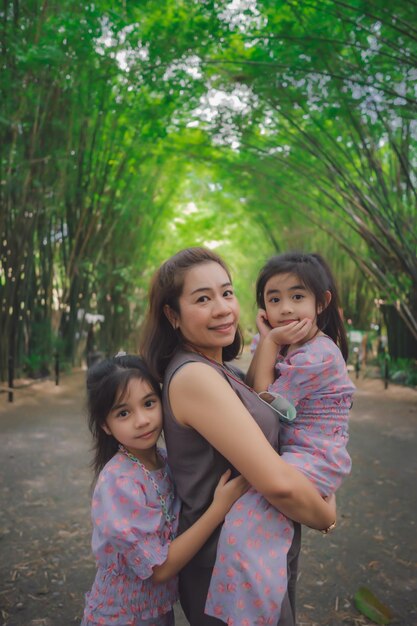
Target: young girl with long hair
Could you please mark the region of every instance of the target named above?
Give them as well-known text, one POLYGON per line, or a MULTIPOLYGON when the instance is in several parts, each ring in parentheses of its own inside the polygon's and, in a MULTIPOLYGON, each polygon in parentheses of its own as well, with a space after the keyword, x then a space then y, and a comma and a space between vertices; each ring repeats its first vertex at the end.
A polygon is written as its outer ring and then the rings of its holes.
POLYGON ((89 416, 89 426, 93 436, 95 449, 94 466, 96 481, 92 502, 92 516, 93 526, 92 547, 97 563, 97 574, 91 591, 87 594, 82 626, 172 626, 174 622, 173 605, 177 598, 177 574, 201 547, 220 523, 234 502, 246 490, 246 482, 241 476, 229 481, 230 472, 223 473, 214 491, 213 499, 204 513, 181 537, 176 538, 180 504, 175 492, 171 472, 167 464, 165 450, 156 445, 162 431, 162 409, 159 385, 139 357, 125 354, 101 361, 90 369, 87 376, 87 392, 89 416))
MULTIPOLYGON (((247 378, 262 398, 267 398, 281 415, 280 448, 282 459, 304 473, 325 498, 334 492, 351 469, 351 462, 346 446, 348 439, 348 416, 354 388, 346 369, 347 343, 335 282, 329 268, 321 256, 314 254, 286 253, 270 259, 259 274, 256 290, 258 310, 257 322, 260 338, 247 378), (296 407, 296 417, 286 409, 296 407), (293 421, 287 421, 289 415, 293 421)), ((223 621, 231 625, 277 624, 287 584, 287 552, 291 544, 294 530, 293 522, 274 508, 255 490, 251 490, 234 505, 226 518, 218 544, 217 557, 209 590, 206 611, 211 615, 220 615, 223 621), (243 603, 240 590, 247 589, 243 603)))
MULTIPOLYGON (((163 384, 164 430, 169 461, 182 505, 179 523, 179 533, 185 532, 208 507, 215 483, 228 467, 240 473, 265 497, 265 506, 269 503, 293 519, 318 529, 326 529, 335 521, 335 501, 326 502, 308 479, 278 455, 280 425, 272 408, 258 397, 229 364, 239 354, 242 343, 238 324, 239 307, 228 268, 222 259, 212 251, 204 248, 189 248, 179 252, 164 263, 155 274, 150 290, 149 309, 144 326, 141 352, 152 372, 163 384)), ((223 622, 223 615, 208 616, 204 609, 216 554, 219 529, 179 574, 180 603, 191 626, 214 626, 223 622)), ((288 575, 278 626, 295 626, 295 589, 300 541, 299 525, 295 523, 295 533, 284 559, 288 575)), ((243 587, 233 590, 239 602, 244 603, 248 589, 243 587)), ((248 570, 249 582, 254 582, 257 572, 248 570)), ((248 528, 252 519, 246 515, 241 525, 248 528)), ((228 580, 226 591, 232 593, 233 580, 228 580)))

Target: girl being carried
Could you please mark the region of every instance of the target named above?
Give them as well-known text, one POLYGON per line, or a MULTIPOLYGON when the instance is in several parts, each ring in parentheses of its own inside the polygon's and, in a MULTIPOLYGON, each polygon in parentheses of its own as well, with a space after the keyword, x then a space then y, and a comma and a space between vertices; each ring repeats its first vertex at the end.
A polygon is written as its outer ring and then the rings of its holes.
MULTIPOLYGON (((283 459, 306 475, 325 498, 334 492, 351 469, 351 461, 346 448, 348 440, 348 416, 354 388, 346 369, 347 343, 335 282, 327 265, 318 254, 285 253, 270 259, 261 271, 257 283, 256 292, 259 309, 257 320, 259 335, 256 349, 246 381, 281 414, 280 453, 283 459), (296 407, 297 415, 294 421, 287 422, 284 399, 296 407)), ((219 540, 216 559, 206 605, 206 613, 219 617, 228 624, 236 626, 267 624, 277 624, 287 583, 287 553, 293 538, 293 522, 272 506, 252 488, 234 506, 226 517, 219 540), (242 589, 247 591, 242 599, 242 589)))

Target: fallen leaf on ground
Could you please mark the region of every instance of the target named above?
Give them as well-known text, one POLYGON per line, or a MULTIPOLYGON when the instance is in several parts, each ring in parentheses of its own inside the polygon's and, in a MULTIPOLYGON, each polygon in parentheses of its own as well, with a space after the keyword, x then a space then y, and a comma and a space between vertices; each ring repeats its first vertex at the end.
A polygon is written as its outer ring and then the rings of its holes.
POLYGON ((386 606, 366 587, 360 587, 354 596, 354 602, 356 607, 360 612, 378 625, 383 625, 390 623, 392 616, 392 611, 386 606))

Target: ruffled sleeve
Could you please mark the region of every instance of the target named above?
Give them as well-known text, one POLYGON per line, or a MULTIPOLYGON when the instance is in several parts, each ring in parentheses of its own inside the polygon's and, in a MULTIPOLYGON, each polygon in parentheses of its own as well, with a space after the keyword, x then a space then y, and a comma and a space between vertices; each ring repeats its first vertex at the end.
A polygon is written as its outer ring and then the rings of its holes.
POLYGON ((296 406, 306 397, 311 395, 324 387, 327 377, 331 374, 334 359, 332 352, 322 351, 315 351, 311 349, 311 345, 306 344, 288 355, 282 361, 278 361, 276 366, 279 371, 280 375, 268 388, 268 390, 280 394, 296 406))
POLYGON ((166 535, 165 521, 161 508, 156 508, 148 504, 145 494, 145 483, 130 475, 104 469, 100 477, 94 495, 92 505, 92 516, 96 531, 93 543, 93 550, 98 560, 102 560, 106 557, 110 560, 116 559, 118 555, 125 559, 129 567, 142 579, 148 578, 152 575, 154 566, 162 564, 166 560, 169 546, 169 540, 166 535))

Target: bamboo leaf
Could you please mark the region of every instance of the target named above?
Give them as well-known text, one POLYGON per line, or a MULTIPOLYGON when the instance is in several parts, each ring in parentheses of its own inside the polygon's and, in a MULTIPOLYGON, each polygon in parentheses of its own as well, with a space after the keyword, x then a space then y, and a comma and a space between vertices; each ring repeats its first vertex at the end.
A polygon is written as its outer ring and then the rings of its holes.
POLYGON ((391 610, 385 605, 366 587, 360 587, 354 596, 354 603, 359 612, 360 612, 378 625, 384 625, 389 624, 393 616, 391 610))

